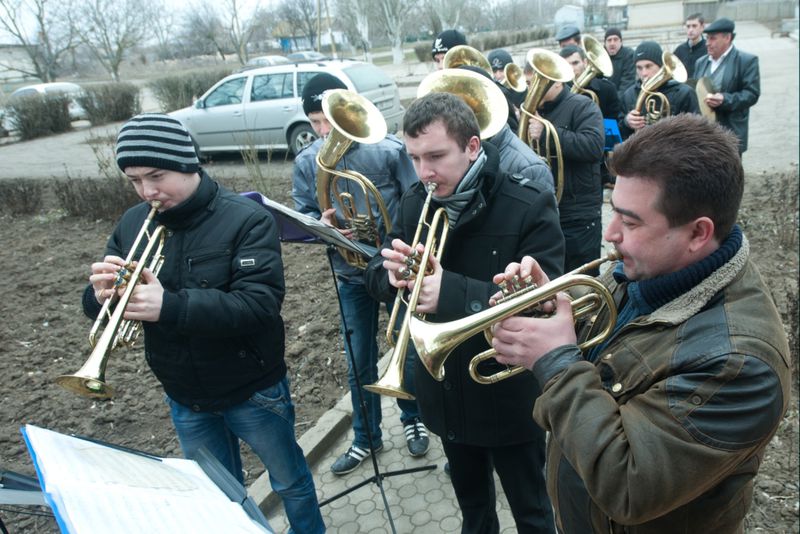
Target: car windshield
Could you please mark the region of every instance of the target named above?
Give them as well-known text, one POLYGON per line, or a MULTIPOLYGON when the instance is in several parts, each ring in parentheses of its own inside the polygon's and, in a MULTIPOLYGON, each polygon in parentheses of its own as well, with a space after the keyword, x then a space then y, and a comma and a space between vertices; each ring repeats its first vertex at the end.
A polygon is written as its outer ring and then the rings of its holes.
POLYGON ((377 89, 383 87, 391 86, 393 82, 382 70, 370 64, 357 64, 343 69, 355 86, 357 92, 361 93, 377 89))

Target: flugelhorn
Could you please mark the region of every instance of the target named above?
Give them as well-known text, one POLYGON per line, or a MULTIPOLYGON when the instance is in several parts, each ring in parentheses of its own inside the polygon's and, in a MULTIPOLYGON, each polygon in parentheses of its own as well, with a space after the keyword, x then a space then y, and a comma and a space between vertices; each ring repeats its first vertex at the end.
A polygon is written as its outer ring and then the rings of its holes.
MULTIPOLYGON (((338 89, 324 92, 322 103, 322 111, 332 128, 316 156, 317 168, 317 197, 321 212, 332 207, 332 197, 337 200, 346 227, 353 230, 353 240, 368 242, 375 247, 381 246, 381 232, 371 204, 376 206, 384 225, 384 234, 391 231, 391 218, 381 195, 373 183, 361 173, 351 170, 335 170, 337 163, 349 149, 353 142, 364 144, 374 144, 385 138, 387 131, 385 120, 379 110, 366 98, 349 90, 338 89), (353 195, 348 187, 340 188, 340 180, 355 186, 360 195, 353 195), (360 212, 357 204, 361 198, 364 202, 366 213, 360 212)), ((367 260, 354 251, 339 247, 338 251, 349 265, 362 269, 366 268, 367 260)))
POLYGON ((470 70, 448 68, 431 73, 423 79, 417 89, 417 99, 431 92, 449 93, 459 97, 471 108, 478 121, 481 139, 487 139, 497 134, 506 123, 508 116, 508 104, 505 96, 502 91, 493 80, 470 70))
POLYGON ((600 104, 597 94, 593 91, 587 88, 588 84, 599 74, 607 78, 611 77, 613 73, 613 65, 609 55, 602 44, 590 35, 584 34, 581 37, 581 47, 584 50, 588 65, 580 75, 576 76, 572 87, 571 92, 588 95, 596 104, 600 104))
POLYGON ((114 389, 105 382, 105 372, 108 360, 113 350, 122 345, 130 346, 134 343, 141 331, 141 322, 122 319, 123 315, 135 288, 140 280, 143 269, 147 267, 157 276, 164 261, 162 253, 165 240, 165 226, 159 225, 150 233, 148 229, 161 204, 155 200, 125 260, 125 266, 119 270, 114 285, 115 289, 125 287, 122 295, 117 298, 116 293, 105 301, 90 331, 89 342, 93 349, 90 356, 83 365, 75 374, 58 376, 55 381, 60 386, 74 393, 91 398, 108 399, 114 395, 114 389), (140 256, 136 257, 139 247, 146 237, 147 242, 140 256))
POLYGON ((686 69, 678 57, 668 51, 664 51, 662 55, 662 66, 654 75, 642 83, 634 108, 646 118, 646 124, 651 124, 663 118, 670 116, 671 112, 669 100, 665 95, 657 91, 671 79, 684 84, 688 77, 686 69))
MULTIPOLYGON (((444 364, 451 351, 474 335, 482 331, 491 345, 491 325, 551 299, 558 293, 574 287, 586 287, 590 289, 589 293, 572 301, 573 316, 577 319, 591 313, 596 313, 603 305, 609 309, 608 321, 600 333, 579 345, 582 350, 602 342, 610 335, 616 322, 617 310, 610 292, 595 278, 581 273, 595 269, 603 263, 620 259, 620 255, 615 250, 606 256, 586 264, 537 288, 530 288, 505 298, 494 306, 470 316, 444 323, 433 323, 412 317, 409 327, 411 338, 417 350, 420 361, 435 380, 444 380, 444 364)), ((519 365, 489 376, 480 375, 477 369, 479 363, 495 356, 497 352, 490 348, 472 358, 469 365, 469 373, 475 381, 484 384, 491 384, 513 376, 525 370, 519 365)))
POLYGON ((430 257, 434 255, 439 261, 443 252, 449 228, 449 222, 444 208, 437 208, 430 223, 426 222, 431 200, 437 184, 430 182, 426 184, 427 196, 424 202, 411 245, 412 255, 407 259, 405 276, 409 278, 416 277, 413 289, 407 301, 403 297, 405 290, 398 289, 387 328, 386 337, 391 350, 390 360, 386 370, 379 380, 373 384, 364 386, 365 390, 375 393, 414 401, 414 396, 403 388, 403 374, 407 353, 409 337, 409 322, 415 315, 423 280, 430 257), (421 237, 424 227, 429 227, 421 258, 416 249, 421 237), (395 329, 399 316, 400 308, 405 304, 405 311, 400 328, 395 337, 395 329))
POLYGON ((551 86, 557 82, 563 83, 572 80, 574 76, 572 68, 566 60, 556 53, 543 49, 533 48, 526 54, 526 61, 533 69, 534 73, 525 99, 520 109, 520 118, 518 132, 518 136, 527 144, 549 165, 552 171, 556 167, 554 174, 556 197, 559 201, 563 191, 564 180, 563 157, 560 142, 555 127, 547 120, 535 115, 537 109, 543 98, 551 86), (538 139, 531 139, 528 132, 529 123, 531 119, 539 121, 544 127, 545 142, 543 151, 538 139))

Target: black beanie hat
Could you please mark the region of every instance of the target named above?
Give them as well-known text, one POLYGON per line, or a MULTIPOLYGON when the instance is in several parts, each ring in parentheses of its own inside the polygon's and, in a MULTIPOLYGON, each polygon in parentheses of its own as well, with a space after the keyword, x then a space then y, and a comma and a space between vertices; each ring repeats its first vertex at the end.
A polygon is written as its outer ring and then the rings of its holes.
POLYGON ((636 49, 634 61, 637 62, 641 60, 649 60, 659 66, 662 66, 662 49, 660 45, 654 41, 642 41, 636 49))
POLYGON ((618 37, 622 40, 621 30, 615 27, 612 27, 607 29, 604 36, 604 40, 613 35, 618 37))
POLYGON ((310 79, 305 85, 302 92, 302 97, 303 109, 306 116, 313 112, 318 112, 322 111, 322 98, 325 91, 336 89, 347 89, 347 86, 339 78, 327 73, 319 73, 310 79))
POLYGON ((156 113, 145 113, 133 117, 124 124, 118 133, 116 145, 116 158, 119 168, 124 172, 127 167, 136 166, 149 167, 191 174, 199 171, 199 160, 191 136, 181 123, 168 115, 156 113))
POLYGON ((439 53, 446 53, 449 49, 459 45, 466 45, 467 41, 465 36, 457 30, 452 29, 443 31, 437 36, 432 45, 432 57, 439 53))
POLYGON ((513 62, 512 56, 506 50, 500 49, 496 49, 489 52, 487 58, 493 70, 502 70, 508 64, 513 62))

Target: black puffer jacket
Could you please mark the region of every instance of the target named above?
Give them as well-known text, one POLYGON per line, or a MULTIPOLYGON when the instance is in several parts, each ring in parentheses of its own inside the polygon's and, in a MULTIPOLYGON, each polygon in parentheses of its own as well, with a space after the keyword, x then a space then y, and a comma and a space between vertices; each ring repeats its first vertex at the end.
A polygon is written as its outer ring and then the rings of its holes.
MULTIPOLYGON (((699 114, 700 112, 696 94, 688 85, 673 80, 669 80, 657 90, 658 92, 663 93, 669 101, 670 107, 670 115, 676 115, 680 113, 692 113, 699 114)), ((624 140, 634 133, 634 130, 627 125, 626 118, 627 114, 634 108, 641 89, 641 80, 638 80, 635 85, 627 90, 623 95, 622 99, 619 123, 620 132, 624 140)))
MULTIPOLYGON (((463 211, 447 238, 441 263, 443 271, 437 314, 426 316, 429 321, 442 322, 464 317, 488 308, 488 298, 498 290, 490 279, 509 263, 529 254, 536 258, 551 278, 562 272, 564 251, 563 237, 559 226, 554 195, 528 180, 525 185, 498 171, 498 159, 494 146, 483 144, 487 159, 483 168, 481 189, 463 211)), ((543 438, 543 433, 532 420, 531 413, 538 389, 531 373, 524 373, 492 385, 477 384, 468 374, 468 362, 478 353, 489 348, 482 334, 477 334, 455 349, 445 363, 445 380, 437 383, 419 362, 416 367, 416 394, 424 422, 433 432, 450 442, 486 446, 521 443, 543 438)), ((426 193, 419 182, 404 194, 393 230, 386 242, 398 237, 407 243, 412 241, 426 193)), ((386 301, 394 298, 396 291, 389 284, 382 257, 378 255, 371 260, 365 275, 367 289, 373 297, 386 301)), ((491 360, 481 372, 488 375, 504 367, 491 360)), ((429 218, 438 206, 432 201, 429 218)))
MULTIPOLYGON (((600 176, 600 163, 604 155, 605 133, 602 116, 598 106, 593 103, 591 99, 571 93, 568 87, 564 86, 561 92, 553 101, 542 104, 539 108, 539 114, 555 126, 562 150, 564 162, 564 185, 559 207, 561 221, 581 221, 592 220, 600 215, 602 196, 600 176)), ((543 134, 540 140, 540 147, 545 146, 545 139, 543 134)))
MULTIPOLYGON (((284 358, 284 327, 280 312, 285 290, 282 263, 276 225, 272 216, 255 202, 228 191, 201 172, 201 182, 195 194, 183 203, 157 215, 157 221, 167 227, 164 250, 165 262, 158 277, 165 290, 159 322, 144 322, 145 352, 149 365, 171 398, 198 411, 223 409, 246 400, 255 392, 279 381, 286 373, 284 358)), ((107 243, 106 254, 126 257, 150 207, 143 203, 127 210, 107 243)), ((90 284, 83 295, 84 311, 95 318, 100 308, 90 284)))

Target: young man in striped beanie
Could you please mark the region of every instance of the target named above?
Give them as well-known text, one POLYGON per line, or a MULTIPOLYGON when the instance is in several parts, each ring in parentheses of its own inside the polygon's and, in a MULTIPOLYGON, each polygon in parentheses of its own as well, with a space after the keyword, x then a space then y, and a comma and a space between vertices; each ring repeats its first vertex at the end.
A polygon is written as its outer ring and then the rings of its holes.
POLYGON ((121 289, 114 284, 151 207, 158 207, 152 224, 165 226, 164 262, 157 277, 146 268, 126 308, 124 318, 143 322, 146 360, 163 387, 184 456, 191 458, 204 446, 240 481, 244 482, 238 440, 244 440, 265 464, 274 490, 281 496, 292 532, 325 532, 317 500, 313 479, 294 435, 294 415, 284 361, 284 326, 280 313, 285 289, 277 226, 271 215, 259 205, 220 186, 201 169, 190 135, 179 121, 164 114, 140 114, 123 125, 117 137, 116 161, 143 202, 126 211, 108 241, 104 258, 91 266, 90 282, 82 299, 85 313, 96 318, 102 303, 121 289))

